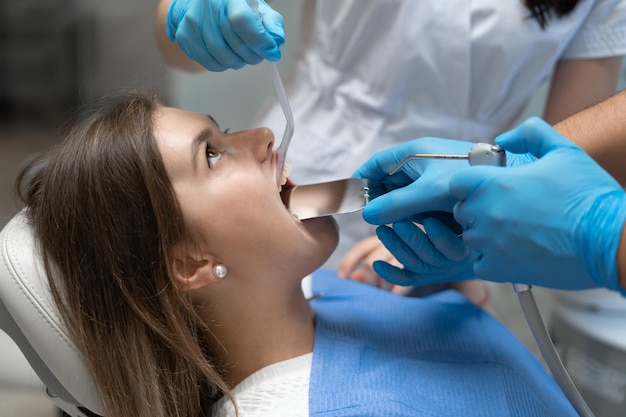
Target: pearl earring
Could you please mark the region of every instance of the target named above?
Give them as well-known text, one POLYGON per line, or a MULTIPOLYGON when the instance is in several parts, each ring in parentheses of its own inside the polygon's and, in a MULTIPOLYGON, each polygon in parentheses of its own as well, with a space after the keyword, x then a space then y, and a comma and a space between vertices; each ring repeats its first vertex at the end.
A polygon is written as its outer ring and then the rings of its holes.
POLYGON ((216 277, 220 279, 224 278, 227 274, 227 269, 225 265, 221 264, 216 264, 213 269, 213 272, 216 277))

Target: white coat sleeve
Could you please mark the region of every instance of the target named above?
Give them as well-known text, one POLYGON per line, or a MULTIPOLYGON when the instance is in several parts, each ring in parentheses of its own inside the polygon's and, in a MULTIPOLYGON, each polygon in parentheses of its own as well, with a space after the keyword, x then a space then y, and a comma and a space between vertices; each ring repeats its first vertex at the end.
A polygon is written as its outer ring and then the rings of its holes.
POLYGON ((584 59, 601 58, 626 55, 626 0, 596 0, 585 22, 571 42, 561 58, 565 59, 584 59))

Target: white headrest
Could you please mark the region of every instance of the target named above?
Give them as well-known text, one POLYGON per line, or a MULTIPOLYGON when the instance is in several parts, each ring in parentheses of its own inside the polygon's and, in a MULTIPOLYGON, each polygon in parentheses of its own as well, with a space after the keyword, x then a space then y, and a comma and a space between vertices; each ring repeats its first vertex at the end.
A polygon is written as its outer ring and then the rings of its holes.
POLYGON ((56 395, 68 402, 84 407, 97 414, 103 415, 103 409, 92 380, 83 363, 80 355, 64 328, 54 306, 45 274, 41 257, 37 251, 32 231, 23 212, 16 215, 4 228, 0 233, 0 328, 12 337, 44 384, 56 395))

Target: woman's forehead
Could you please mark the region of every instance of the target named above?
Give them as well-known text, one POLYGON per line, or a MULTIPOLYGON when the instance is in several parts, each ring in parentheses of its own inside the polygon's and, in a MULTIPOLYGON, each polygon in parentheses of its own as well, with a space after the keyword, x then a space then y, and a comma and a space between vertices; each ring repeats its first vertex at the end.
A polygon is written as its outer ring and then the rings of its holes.
POLYGON ((155 118, 158 125, 169 125, 171 124, 175 126, 182 122, 187 123, 192 123, 194 122, 205 125, 208 123, 218 128, 220 128, 216 120, 210 115, 181 109, 177 108, 164 106, 159 108, 156 112, 155 118))
POLYGON ((171 107, 162 107, 156 111, 154 121, 154 135, 157 141, 161 146, 167 143, 176 147, 183 146, 189 146, 195 137, 201 132, 206 130, 218 132, 219 128, 213 119, 205 114, 183 110, 171 107))

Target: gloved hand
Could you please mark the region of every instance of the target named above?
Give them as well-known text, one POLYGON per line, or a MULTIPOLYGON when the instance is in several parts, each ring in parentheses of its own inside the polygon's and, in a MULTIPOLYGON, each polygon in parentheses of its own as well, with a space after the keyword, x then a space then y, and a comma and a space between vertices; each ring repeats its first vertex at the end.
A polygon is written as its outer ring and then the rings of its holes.
POLYGON ((415 159, 409 161, 391 176, 387 174, 394 166, 408 155, 419 153, 467 154, 474 143, 435 138, 419 138, 379 152, 362 165, 353 176, 366 179, 368 182, 370 201, 363 209, 363 217, 368 223, 381 225, 391 223, 426 212, 435 211, 451 212, 457 199, 449 193, 449 179, 453 173, 468 166, 468 161, 462 160, 415 159))
MULTIPOLYGON (((363 209, 363 217, 368 223, 381 225, 395 222, 410 217, 419 223, 423 217, 435 217, 453 228, 453 219, 446 219, 442 213, 451 213, 457 199, 449 193, 449 180, 454 173, 469 166, 467 160, 432 159, 424 158, 410 160, 391 176, 387 174, 396 164, 409 155, 418 153, 431 154, 452 154, 467 155, 475 143, 428 137, 413 140, 379 152, 363 164, 352 176, 367 179, 369 188, 370 201, 363 209)), ((535 160, 534 156, 527 154, 507 154, 506 159, 509 166, 523 165, 535 160)))
POLYGON ((498 137, 495 142, 511 152, 530 152, 540 159, 527 165, 510 168, 476 166, 459 171, 451 178, 450 192, 461 200, 454 208, 455 219, 465 227, 463 239, 467 245, 481 254, 473 267, 477 277, 492 281, 521 283, 563 289, 580 289, 603 287, 624 292, 618 285, 616 255, 622 229, 626 220, 626 196, 620 185, 581 149, 563 137, 546 123, 534 117, 513 130, 498 137))
POLYGON ((263 0, 257 0, 260 18, 246 0, 172 0, 167 16, 167 36, 173 41, 191 58, 211 71, 221 71, 240 68, 247 64, 257 64, 263 60, 278 61, 281 56, 280 47, 284 42, 284 18, 263 0))
POLYGON ((387 226, 381 226, 376 230, 379 238, 387 248, 405 268, 399 268, 383 261, 375 261, 373 265, 374 271, 388 282, 404 286, 410 285, 414 286, 470 280, 475 278, 472 267, 477 258, 476 252, 469 250, 462 240, 446 226, 433 218, 424 218, 423 222, 424 232, 410 220, 403 220, 393 224, 393 229, 387 226))

